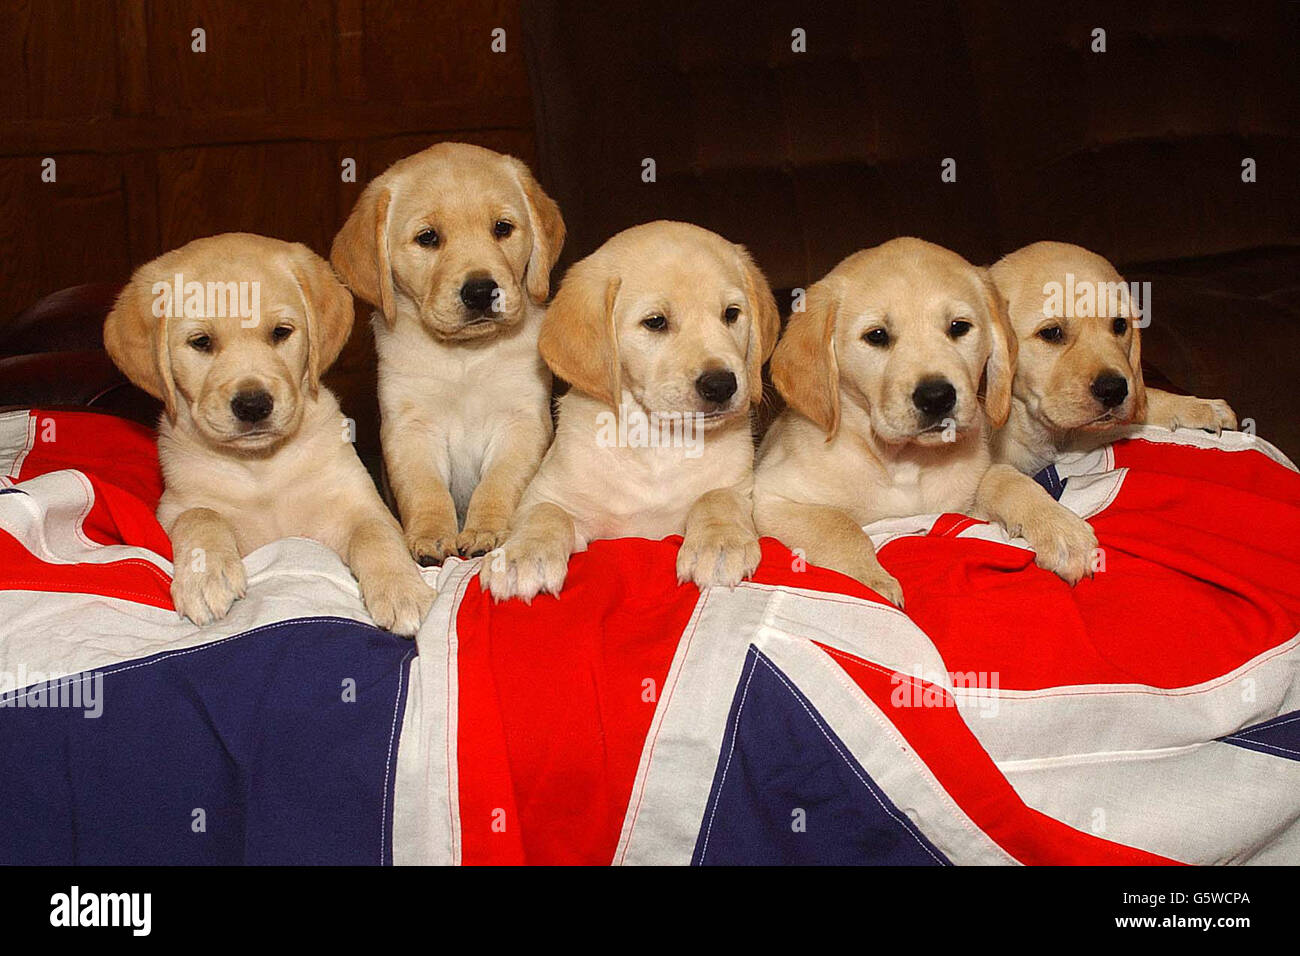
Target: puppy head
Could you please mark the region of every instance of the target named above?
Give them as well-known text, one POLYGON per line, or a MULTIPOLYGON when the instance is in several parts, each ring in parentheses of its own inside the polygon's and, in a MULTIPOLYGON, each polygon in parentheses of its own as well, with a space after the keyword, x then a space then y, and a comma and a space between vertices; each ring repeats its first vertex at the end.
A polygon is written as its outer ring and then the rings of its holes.
POLYGON ((979 427, 981 412, 978 395, 981 378, 986 377, 984 413, 997 425, 1008 417, 1015 358, 1014 345, 1000 300, 984 273, 953 252, 917 239, 903 238, 851 255, 807 291, 804 311, 794 313, 772 359, 772 379, 787 403, 833 437, 839 427, 843 402, 850 402, 869 413, 872 431, 887 443, 939 444, 950 426, 961 432, 979 427))
POLYGON ((1007 303, 1012 326, 1019 341, 1019 362, 1014 391, 1034 416, 1056 429, 1100 429, 1141 419, 1145 414, 1145 390, 1141 372, 1138 306, 1120 275, 1107 260, 1080 247, 1058 242, 1037 242, 1010 254, 990 268, 990 275, 1007 303))
POLYGON ((352 300, 325 262, 305 246, 248 234, 225 234, 191 242, 138 268, 105 321, 104 342, 111 359, 136 385, 164 401, 169 420, 194 429, 210 444, 232 451, 251 453, 269 450, 296 432, 303 416, 303 394, 316 395, 321 375, 342 349, 353 323, 352 300))
POLYGON ((780 320, 769 285, 744 248, 698 226, 677 222, 657 221, 622 231, 568 271, 543 321, 539 344, 540 352, 555 374, 580 391, 617 407, 626 389, 646 413, 700 415, 705 423, 721 422, 746 412, 762 395, 761 367, 774 347, 780 320))
POLYGON ((390 326, 399 321, 416 321, 441 340, 470 340, 491 336, 522 322, 528 298, 540 305, 548 297, 550 272, 564 244, 565 226, 559 210, 520 160, 469 144, 441 143, 398 162, 368 185, 332 245, 331 261, 353 292, 379 309, 390 326))

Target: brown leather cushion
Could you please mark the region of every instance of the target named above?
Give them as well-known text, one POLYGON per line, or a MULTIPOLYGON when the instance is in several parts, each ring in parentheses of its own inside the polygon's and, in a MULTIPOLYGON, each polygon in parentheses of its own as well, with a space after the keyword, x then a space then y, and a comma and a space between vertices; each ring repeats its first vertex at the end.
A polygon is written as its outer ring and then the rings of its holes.
POLYGON ((39 300, 0 328, 0 406, 87 407, 107 411, 153 427, 156 423, 162 403, 130 384, 103 351, 102 326, 122 287, 114 283, 90 283, 62 289, 39 300))
POLYGON ((161 408, 161 403, 129 383, 114 366, 104 350, 54 351, 0 358, 0 406, 27 407, 48 407, 59 406, 88 407, 107 411, 152 427, 156 425, 161 408))
POLYGON ((111 309, 122 286, 112 283, 92 283, 62 289, 42 298, 8 322, 0 324, 0 355, 25 355, 34 353, 102 349, 102 321, 111 309))

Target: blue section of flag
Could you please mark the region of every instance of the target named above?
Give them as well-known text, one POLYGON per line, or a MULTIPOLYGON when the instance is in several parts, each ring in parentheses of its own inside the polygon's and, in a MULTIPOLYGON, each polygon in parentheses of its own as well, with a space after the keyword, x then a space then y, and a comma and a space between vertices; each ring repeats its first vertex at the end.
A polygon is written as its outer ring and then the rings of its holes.
POLYGON ((948 865, 948 861, 885 795, 795 685, 764 655, 751 645, 732 706, 717 769, 691 863, 701 865, 839 864, 948 865))
POLYGON ((1034 475, 1034 480, 1045 488, 1054 499, 1059 501, 1065 489, 1068 479, 1061 479, 1057 470, 1054 465, 1049 465, 1034 475))
MULTIPOLYGON (((12 694, 0 711, 0 864, 391 864, 393 783, 412 643, 365 624, 338 618, 302 618, 279 622, 221 640, 104 668, 98 690, 103 713, 92 719, 83 707, 18 707, 12 694)), ((41 684, 28 687, 25 703, 38 703, 41 684)), ((85 674, 63 681, 65 696, 74 681, 94 678, 85 674)))
POLYGON ((1248 749, 1270 754, 1288 759, 1300 761, 1300 710, 1278 716, 1266 722, 1249 727, 1220 739, 1225 742, 1248 749))

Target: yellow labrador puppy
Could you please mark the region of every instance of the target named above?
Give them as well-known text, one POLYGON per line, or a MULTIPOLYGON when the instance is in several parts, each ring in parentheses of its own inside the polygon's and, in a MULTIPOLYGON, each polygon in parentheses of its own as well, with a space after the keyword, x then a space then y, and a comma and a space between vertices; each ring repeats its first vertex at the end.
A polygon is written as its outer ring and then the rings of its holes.
POLYGON ((560 211, 520 160, 469 144, 442 143, 397 162, 367 187, 332 246, 331 261, 355 294, 377 308, 372 323, 376 338, 384 458, 411 554, 423 565, 437 564, 450 554, 480 555, 500 545, 510 519, 551 438, 550 373, 538 355, 537 340, 552 268, 566 237, 560 211))
POLYGON ((248 234, 231 233, 193 241, 138 268, 106 319, 103 341, 114 362, 137 385, 165 402, 157 443, 166 486, 156 514, 174 544, 174 575, 171 594, 178 612, 201 626, 221 618, 246 590, 241 556, 284 536, 309 536, 335 551, 356 575, 365 604, 378 625, 408 637, 416 633, 435 596, 406 552, 400 530, 348 440, 339 404, 319 380, 348 337, 353 315, 351 298, 324 261, 305 246, 248 234))
POLYGON ((1012 326, 1019 341, 1019 360, 1009 421, 994 437, 995 455, 1031 475, 1052 462, 1061 452, 1090 449, 1117 439, 1120 426, 1147 423, 1171 429, 1183 427, 1220 431, 1237 427, 1236 416, 1226 402, 1177 395, 1144 386, 1140 361, 1139 303, 1114 267, 1104 258, 1078 246, 1056 242, 1036 242, 1010 254, 991 267, 990 275, 1007 303, 1012 326))
POLYGON ((499 600, 561 592, 570 554, 595 539, 634 535, 657 539, 683 533, 677 564, 678 580, 732 587, 754 571, 760 556, 752 515, 753 442, 749 410, 762 399, 761 368, 776 339, 780 319, 768 283, 743 248, 693 224, 659 221, 627 229, 570 269, 545 317, 539 349, 553 371, 573 387, 560 401, 555 441, 525 494, 504 547, 484 560, 480 581, 499 600))
POLYGON ((805 312, 794 314, 771 360, 772 380, 789 405, 765 435, 756 469, 755 515, 758 531, 803 551, 809 562, 847 573, 901 608, 904 600, 899 582, 884 569, 863 526, 884 518, 939 512, 970 512, 1002 523, 1012 535, 1022 535, 1037 553, 1037 563, 1073 584, 1088 572, 1096 540, 1087 522, 1054 501, 1041 486, 1009 466, 992 464, 989 420, 1000 425, 1008 415, 1016 350, 1001 305, 984 274, 957 254, 919 239, 901 238, 848 257, 808 290, 805 312), (987 379, 983 409, 977 396, 982 376, 987 379))

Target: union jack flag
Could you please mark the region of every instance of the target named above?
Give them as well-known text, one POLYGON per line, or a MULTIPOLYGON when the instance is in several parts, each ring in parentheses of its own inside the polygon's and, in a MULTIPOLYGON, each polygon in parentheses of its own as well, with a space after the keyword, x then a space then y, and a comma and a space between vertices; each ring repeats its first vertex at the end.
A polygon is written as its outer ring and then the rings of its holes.
POLYGON ((1095 526, 1101 545, 1097 574, 1072 589, 1035 565, 1023 542, 966 515, 926 515, 869 527, 883 562, 905 587, 906 614, 846 577, 811 566, 771 539, 755 578, 731 591, 675 583, 676 539, 599 541, 573 558, 563 594, 495 605, 478 587, 476 559, 425 571, 440 596, 415 643, 374 628, 348 570, 333 553, 309 539, 285 539, 246 556, 250 589, 225 620, 203 629, 177 617, 169 598, 171 547, 153 514, 162 486, 150 431, 98 413, 31 410, 0 414, 0 861, 5 863, 908 864, 1300 863, 1300 475, 1274 447, 1250 435, 1138 429, 1116 445, 1058 461, 1039 481, 1095 526))

